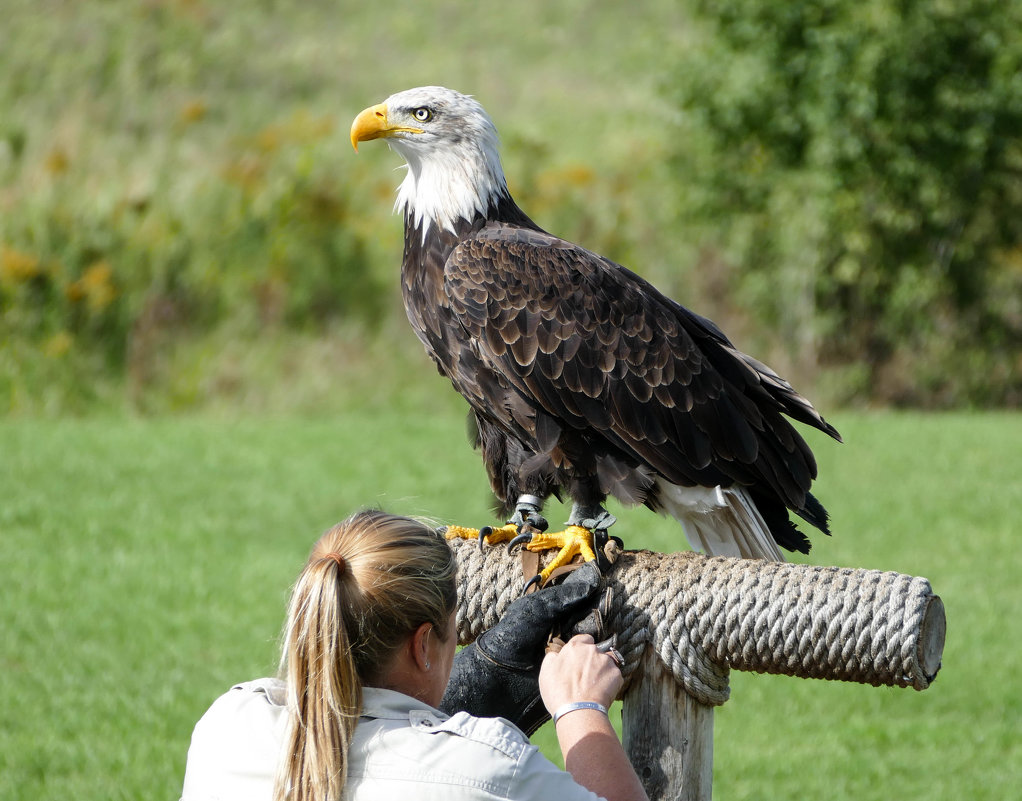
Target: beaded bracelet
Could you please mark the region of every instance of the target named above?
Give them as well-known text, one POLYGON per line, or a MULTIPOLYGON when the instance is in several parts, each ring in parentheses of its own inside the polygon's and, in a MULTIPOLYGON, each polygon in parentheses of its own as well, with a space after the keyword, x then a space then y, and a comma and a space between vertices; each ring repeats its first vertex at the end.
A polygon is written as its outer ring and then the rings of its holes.
POLYGON ((606 715, 608 713, 608 709, 599 703, 586 701, 580 701, 565 704, 561 706, 554 712, 552 718, 555 725, 561 717, 571 712, 579 710, 588 709, 599 711, 606 715))

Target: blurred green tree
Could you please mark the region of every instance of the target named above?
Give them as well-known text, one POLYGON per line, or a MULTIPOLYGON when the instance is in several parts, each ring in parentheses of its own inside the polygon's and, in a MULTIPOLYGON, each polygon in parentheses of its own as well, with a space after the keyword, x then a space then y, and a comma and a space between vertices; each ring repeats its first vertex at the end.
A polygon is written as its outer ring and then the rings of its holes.
POLYGON ((779 3, 768 0, 693 0, 695 45, 682 53, 671 83, 684 117, 675 163, 685 181, 686 207, 725 263, 736 265, 734 295, 787 344, 792 357, 812 366, 845 368, 844 396, 916 405, 1004 404, 1022 401, 1022 39, 1022 5, 1000 0, 815 0, 779 3))

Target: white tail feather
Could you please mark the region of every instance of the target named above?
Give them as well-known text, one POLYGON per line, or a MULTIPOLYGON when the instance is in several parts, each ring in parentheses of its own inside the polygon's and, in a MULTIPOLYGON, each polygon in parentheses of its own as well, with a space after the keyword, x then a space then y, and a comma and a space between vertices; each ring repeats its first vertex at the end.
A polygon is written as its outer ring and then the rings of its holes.
POLYGON ((730 488, 683 487, 658 479, 658 498, 661 504, 661 511, 681 522, 690 546, 709 555, 761 559, 773 561, 785 561, 784 557, 769 531, 765 521, 744 489, 730 488))

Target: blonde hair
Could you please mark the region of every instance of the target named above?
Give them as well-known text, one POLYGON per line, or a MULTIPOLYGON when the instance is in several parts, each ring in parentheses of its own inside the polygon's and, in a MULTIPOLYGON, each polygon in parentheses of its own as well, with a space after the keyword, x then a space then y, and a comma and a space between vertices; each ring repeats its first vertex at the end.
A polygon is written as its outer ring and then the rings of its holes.
POLYGON ((340 798, 346 780, 348 751, 362 706, 362 686, 373 682, 379 671, 420 624, 429 622, 439 637, 446 638, 447 622, 456 604, 456 562, 442 536, 422 522, 377 511, 362 511, 330 529, 316 543, 292 590, 283 636, 281 668, 286 680, 289 730, 274 792, 275 801, 334 801, 340 798))

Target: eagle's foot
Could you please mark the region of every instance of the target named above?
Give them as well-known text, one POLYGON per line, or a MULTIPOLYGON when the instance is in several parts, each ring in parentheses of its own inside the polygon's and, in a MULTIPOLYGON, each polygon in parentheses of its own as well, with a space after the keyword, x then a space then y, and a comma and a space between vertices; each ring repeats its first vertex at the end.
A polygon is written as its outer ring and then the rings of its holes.
POLYGON ((533 584, 538 583, 540 587, 544 586, 554 571, 570 562, 581 554, 583 561, 595 561, 597 557, 593 549, 593 533, 587 529, 576 525, 568 525, 563 531, 555 532, 536 531, 524 532, 512 540, 509 547, 522 542, 526 549, 533 552, 552 550, 559 550, 553 560, 539 573, 528 581, 525 587, 526 592, 533 584))
POLYGON ((444 537, 449 540, 454 539, 478 539, 480 550, 485 545, 492 545, 512 540, 519 532, 518 525, 508 524, 497 528, 486 526, 479 529, 465 527, 454 525, 449 525, 443 528, 444 537))

